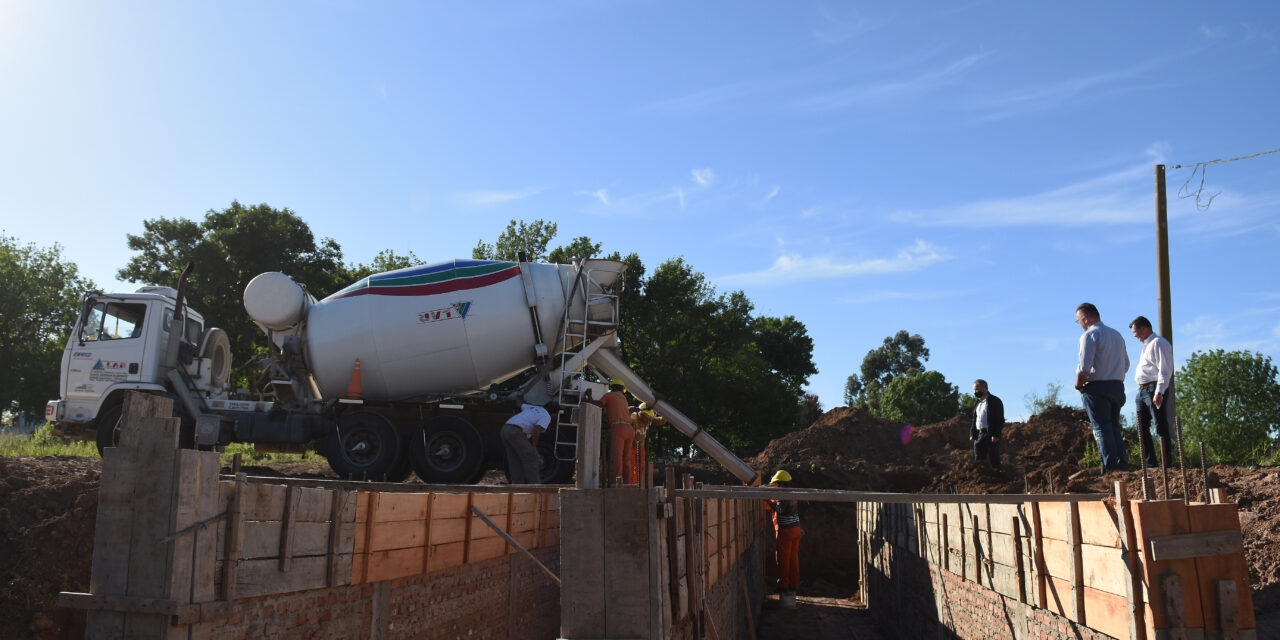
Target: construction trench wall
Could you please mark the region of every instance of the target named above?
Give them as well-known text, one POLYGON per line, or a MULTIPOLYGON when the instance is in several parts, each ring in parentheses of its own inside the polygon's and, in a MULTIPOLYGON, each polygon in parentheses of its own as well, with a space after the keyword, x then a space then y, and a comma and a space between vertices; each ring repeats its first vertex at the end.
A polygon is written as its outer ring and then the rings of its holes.
POLYGON ((592 490, 552 487, 436 487, 220 475, 219 454, 177 448, 179 423, 167 399, 131 393, 124 411, 120 446, 105 450, 89 593, 61 593, 61 605, 87 609, 87 638, 539 638, 745 638, 754 628, 763 596, 760 501, 675 498, 673 490, 630 488, 592 490), (571 511, 562 533, 561 502, 571 511))
POLYGON ((879 626, 901 638, 999 638, 1076 639, 1257 638, 1236 504, 1130 500, 1119 482, 1114 496, 1027 496, 1027 502, 1000 503, 1001 496, 961 503, 859 504, 859 543, 863 551, 863 594, 879 626))

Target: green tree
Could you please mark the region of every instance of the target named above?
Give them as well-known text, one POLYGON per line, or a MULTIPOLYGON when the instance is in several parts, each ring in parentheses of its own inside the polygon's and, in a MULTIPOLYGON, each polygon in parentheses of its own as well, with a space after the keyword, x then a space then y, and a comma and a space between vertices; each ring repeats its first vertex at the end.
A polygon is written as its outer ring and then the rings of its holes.
POLYGON ((959 392, 957 387, 947 382, 944 376, 936 371, 925 371, 896 377, 886 386, 880 398, 880 416, 890 420, 920 424, 930 424, 947 420, 956 416, 959 410, 959 392))
POLYGON ((846 381, 845 400, 849 406, 859 406, 879 415, 880 396, 894 378, 924 370, 924 362, 928 360, 929 350, 924 346, 925 340, 918 334, 910 334, 904 330, 899 330, 894 336, 886 337, 882 345, 869 351, 862 362, 859 374, 851 374, 846 381))
POLYGON ((805 392, 799 404, 799 415, 796 424, 796 430, 807 428, 819 419, 824 413, 819 397, 815 394, 805 392))
POLYGON ((369 264, 351 264, 346 267, 346 273, 338 284, 348 284, 356 282, 371 275, 416 266, 425 263, 411 251, 407 255, 402 256, 389 249, 384 249, 376 255, 369 264))
POLYGON ((1175 375, 1176 405, 1183 429, 1184 437, 1189 442, 1203 441, 1224 463, 1245 463, 1273 446, 1280 423, 1280 384, 1277 380, 1277 369, 1268 356, 1248 351, 1217 350, 1193 353, 1175 375))
POLYGON ((0 412, 19 411, 42 415, 46 402, 57 397, 61 357, 70 331, 79 311, 77 302, 80 294, 94 286, 92 282, 79 276, 76 264, 63 260, 60 246, 56 244, 49 248, 39 248, 33 244, 21 245, 17 239, 0 232, 0 325, 0 412))
POLYGON ((1045 393, 1041 395, 1031 392, 1024 395, 1024 401, 1029 413, 1033 415, 1042 413, 1050 408, 1066 406, 1060 398, 1060 393, 1062 388, 1061 384, 1054 382, 1047 383, 1045 393))
MULTIPOLYGON (((718 294, 705 278, 680 257, 662 263, 624 299, 624 325, 620 332, 623 356, 630 366, 674 405, 726 444, 745 450, 757 450, 771 440, 793 429, 799 420, 799 406, 803 398, 803 384, 816 370, 812 362, 812 341, 802 323, 789 316, 781 318, 753 316, 753 303, 741 292, 718 294)), ((685 438, 669 429, 659 430, 652 444, 654 452, 666 452, 688 444, 685 438)), ((628 278, 639 278, 640 273, 628 272, 628 278)))
POLYGON ((601 252, 601 244, 592 242, 588 236, 581 236, 576 238, 567 245, 555 248, 547 255, 547 262, 561 264, 569 264, 576 260, 583 260, 593 258, 601 252))
POLYGON ((523 221, 511 220, 505 230, 501 232, 495 244, 488 244, 481 239, 472 252, 473 259, 516 261, 520 252, 525 253, 528 260, 532 262, 546 261, 547 247, 557 232, 557 223, 536 219, 531 224, 523 221))
POLYGON ((207 326, 218 326, 227 330, 231 340, 233 356, 239 361, 252 357, 258 344, 265 345, 265 337, 244 311, 242 296, 245 287, 251 279, 266 271, 285 272, 319 298, 349 283, 349 271, 343 267, 341 247, 334 240, 326 238, 317 242, 306 222, 289 209, 276 209, 264 204, 247 207, 234 200, 226 210, 208 210, 203 221, 161 218, 144 221, 144 234, 128 236, 128 248, 140 253, 132 257, 116 276, 123 280, 158 285, 176 286, 179 273, 188 261, 195 264, 185 292, 190 305, 205 316, 207 326))

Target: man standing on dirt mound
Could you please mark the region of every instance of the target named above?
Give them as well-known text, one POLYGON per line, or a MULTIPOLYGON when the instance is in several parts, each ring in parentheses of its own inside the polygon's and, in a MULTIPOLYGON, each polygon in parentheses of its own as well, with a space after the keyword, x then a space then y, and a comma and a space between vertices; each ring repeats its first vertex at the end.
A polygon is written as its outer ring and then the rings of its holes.
POLYGON ((1086 302, 1077 307, 1075 319, 1084 332, 1080 339, 1075 388, 1081 392, 1083 403, 1090 420, 1101 456, 1102 472, 1128 470, 1126 449, 1119 421, 1121 408, 1125 402, 1124 380, 1130 365, 1123 337, 1119 332, 1103 324, 1096 305, 1086 302))
POLYGON ((1166 393, 1170 386, 1174 368, 1171 343, 1155 333, 1149 320, 1143 316, 1138 316, 1130 325, 1132 335, 1143 344, 1139 362, 1135 371, 1135 381, 1138 385, 1136 420, 1141 452, 1147 467, 1156 467, 1160 466, 1155 454, 1150 427, 1154 424, 1166 463, 1172 464, 1172 454, 1168 413, 1164 401, 1166 393))
POLYGON ((971 440, 973 447, 975 465, 985 458, 989 459, 991 466, 997 471, 1001 470, 999 443, 1005 421, 1003 403, 998 397, 989 393, 987 381, 978 378, 974 383, 974 395, 977 400, 975 407, 974 422, 971 428, 971 440))

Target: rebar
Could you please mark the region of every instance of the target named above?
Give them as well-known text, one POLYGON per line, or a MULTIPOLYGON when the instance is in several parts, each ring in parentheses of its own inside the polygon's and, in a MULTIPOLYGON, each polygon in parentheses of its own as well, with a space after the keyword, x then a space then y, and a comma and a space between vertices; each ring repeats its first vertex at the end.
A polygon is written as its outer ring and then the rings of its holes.
POLYGON ((1204 496, 1204 502, 1207 503, 1209 502, 1208 496, 1209 488, 1207 472, 1206 449, 1202 439, 1199 443, 1199 449, 1202 473, 1204 496))
POLYGON ((1163 480, 1164 494, 1166 500, 1170 499, 1168 475, 1168 466, 1170 461, 1167 461, 1163 446, 1161 449, 1160 455, 1161 467, 1161 471, 1163 480))
POLYGON ((1183 496, 1184 502, 1186 502, 1188 493, 1186 467, 1185 462, 1183 442, 1182 431, 1180 425, 1180 420, 1175 415, 1174 419, 1177 431, 1179 460, 1183 484, 1183 496))
POLYGON ((1141 432, 1139 436, 1142 471, 1142 486, 1143 500, 1151 500, 1148 490, 1148 487, 1150 480, 1148 473, 1148 467, 1146 463, 1146 458, 1145 453, 1141 452, 1141 432))

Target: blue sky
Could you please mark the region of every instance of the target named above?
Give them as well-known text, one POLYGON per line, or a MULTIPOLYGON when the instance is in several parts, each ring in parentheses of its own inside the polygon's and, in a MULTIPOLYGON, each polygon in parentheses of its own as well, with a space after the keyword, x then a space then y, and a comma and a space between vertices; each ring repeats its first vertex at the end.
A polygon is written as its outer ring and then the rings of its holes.
POLYGON ((1077 339, 1073 308, 1084 300, 1098 304, 1104 321, 1124 331, 1135 363, 1139 347, 1124 327, 1139 313, 1158 321, 1153 165, 1170 165, 1169 200, 1174 346, 1179 363, 1195 350, 1218 348, 1280 353, 1280 153, 1207 167, 1205 190, 1218 195, 1205 212, 1176 195, 1196 163, 1280 148, 1280 4, 1259 1, 1204 4, 972 2, 468 2, 82 3, 9 0, 0 9, 0 229, 24 242, 58 243, 87 276, 110 288, 129 255, 124 238, 156 216, 200 218, 234 200, 291 208, 320 236, 338 240, 348 261, 365 262, 387 248, 431 261, 468 256, 479 239, 492 241, 510 218, 558 222, 558 243, 586 234, 610 250, 637 251, 649 267, 680 255, 723 290, 744 289, 763 315, 794 315, 808 326, 820 372, 809 381, 827 408, 842 404, 843 384, 868 351, 899 329, 922 334, 932 355, 927 365, 967 391, 974 377, 986 378, 1014 416, 1025 415, 1024 396, 1056 381, 1071 402, 1077 339))

